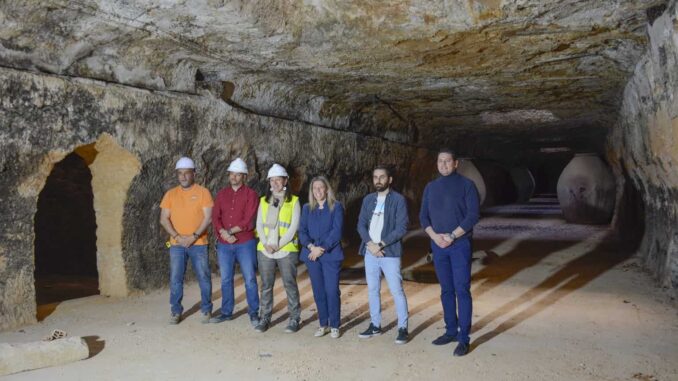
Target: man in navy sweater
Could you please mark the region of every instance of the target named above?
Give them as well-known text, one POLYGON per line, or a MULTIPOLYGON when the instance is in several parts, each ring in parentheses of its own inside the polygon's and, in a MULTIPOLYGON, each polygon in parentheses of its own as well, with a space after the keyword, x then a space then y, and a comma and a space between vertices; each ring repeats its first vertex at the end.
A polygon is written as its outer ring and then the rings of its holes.
POLYGON ((440 285, 446 332, 432 342, 436 345, 442 345, 457 341, 458 345, 454 351, 454 356, 464 356, 469 350, 472 309, 472 300, 470 290, 472 253, 471 244, 473 226, 479 221, 479 202, 477 189, 472 181, 456 172, 459 163, 454 152, 449 149, 443 149, 438 152, 437 167, 441 176, 427 184, 423 195, 419 222, 431 239, 434 266, 440 285))

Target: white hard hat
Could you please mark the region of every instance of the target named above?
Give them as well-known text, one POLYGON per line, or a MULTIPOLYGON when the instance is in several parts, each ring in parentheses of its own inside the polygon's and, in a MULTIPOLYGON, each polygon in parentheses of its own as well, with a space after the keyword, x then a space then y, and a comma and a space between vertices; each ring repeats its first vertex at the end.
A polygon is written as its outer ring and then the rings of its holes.
POLYGON ((187 157, 181 157, 177 162, 175 168, 176 169, 195 169, 195 165, 192 159, 191 159, 187 157))
POLYGON ((276 163, 275 162, 271 168, 270 168, 268 172, 267 179, 269 179, 272 177, 290 177, 285 169, 285 168, 280 165, 276 163))
POLYGON ((227 171, 236 173, 240 173, 247 174, 248 172, 247 166, 245 162, 240 158, 237 158, 231 162, 227 170, 227 171))

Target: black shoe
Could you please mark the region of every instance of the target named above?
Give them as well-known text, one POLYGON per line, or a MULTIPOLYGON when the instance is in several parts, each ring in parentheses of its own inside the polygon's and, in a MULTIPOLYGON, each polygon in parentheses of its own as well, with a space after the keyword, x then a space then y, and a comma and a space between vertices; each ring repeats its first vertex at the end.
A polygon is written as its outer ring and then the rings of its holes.
POLYGON ((448 334, 444 334, 432 341, 432 344, 437 345, 444 345, 448 344, 452 342, 457 342, 457 337, 446 335, 448 334))
POLYGON ((254 328, 256 332, 258 332, 262 333, 266 331, 267 331, 269 323, 267 320, 260 320, 260 323, 254 328))
POLYGON ((408 332, 407 328, 399 328, 397 337, 395 341, 396 344, 406 344, 408 341, 408 332))
POLYGON ((469 344, 461 342, 460 342, 455 349, 453 353, 454 356, 459 357, 466 355, 469 351, 469 344))
POLYGON ((299 321, 294 320, 290 320, 287 326, 284 331, 286 333, 296 333, 299 329, 299 321))
POLYGON ((229 321, 233 319, 233 316, 231 315, 226 315, 222 313, 217 316, 213 317, 210 320, 209 318, 209 323, 220 323, 225 321, 229 321))
POLYGON ((369 326, 366 330, 359 334, 359 338, 369 338, 375 336, 381 335, 382 333, 381 328, 379 327, 375 327, 371 322, 369 326))

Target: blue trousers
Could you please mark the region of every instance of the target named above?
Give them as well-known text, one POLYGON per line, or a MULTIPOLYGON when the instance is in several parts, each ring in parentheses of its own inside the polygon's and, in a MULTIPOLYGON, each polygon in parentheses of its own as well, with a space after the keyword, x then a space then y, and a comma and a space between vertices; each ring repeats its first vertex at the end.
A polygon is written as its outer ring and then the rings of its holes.
POLYGON ((472 299, 470 289, 472 252, 470 239, 462 239, 443 249, 431 241, 431 246, 433 253, 433 260, 435 271, 441 287, 441 299, 446 327, 446 334, 458 338, 459 342, 469 343, 472 314, 472 299))
POLYGON ((193 245, 187 248, 179 245, 174 245, 169 248, 170 258, 170 299, 171 313, 180 315, 183 311, 182 301, 183 297, 184 276, 188 259, 190 258, 193 268, 199 284, 201 296, 201 312, 206 313, 211 312, 213 305, 211 299, 212 286, 211 283, 211 276, 208 259, 208 245, 193 245))
POLYGON ((306 260, 305 263, 307 267, 311 282, 314 298, 317 308, 320 326, 324 327, 339 328, 340 324, 340 307, 341 303, 340 298, 339 279, 339 275, 341 268, 342 261, 323 261, 319 260, 315 261, 306 260))
POLYGON ((226 316, 232 316, 234 308, 234 276, 235 262, 238 262, 243 276, 248 306, 248 315, 252 318, 257 318, 259 311, 259 298, 256 274, 257 265, 256 240, 253 239, 249 241, 241 244, 224 244, 220 242, 217 245, 217 256, 220 269, 222 300, 221 313, 226 316))

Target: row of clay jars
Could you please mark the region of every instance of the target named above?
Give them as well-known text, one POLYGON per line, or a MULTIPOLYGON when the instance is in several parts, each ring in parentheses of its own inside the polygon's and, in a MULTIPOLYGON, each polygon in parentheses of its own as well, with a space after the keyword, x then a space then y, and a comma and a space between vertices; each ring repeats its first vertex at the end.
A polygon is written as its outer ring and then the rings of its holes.
POLYGON ((475 184, 478 190, 481 206, 484 207, 514 203, 516 202, 521 203, 527 202, 532 196, 534 192, 536 184, 534 178, 528 168, 524 167, 517 167, 507 170, 499 164, 483 161, 475 163, 472 159, 465 158, 461 158, 458 169, 459 173, 472 180, 475 184))
MULTIPOLYGON (((615 180, 608 166, 595 154, 576 154, 564 169, 559 178, 557 186, 558 198, 565 220, 572 223, 593 224, 605 224, 610 222, 613 213, 615 200, 615 180)), ((471 179, 475 184, 478 190, 481 206, 486 207, 514 202, 523 203, 528 201, 535 191, 535 181, 530 171, 524 167, 512 168, 509 172, 511 181, 507 181, 507 171, 497 164, 479 162, 477 167, 471 159, 461 158, 458 169, 459 173, 471 179)))

